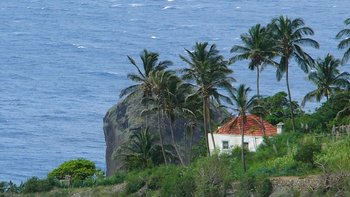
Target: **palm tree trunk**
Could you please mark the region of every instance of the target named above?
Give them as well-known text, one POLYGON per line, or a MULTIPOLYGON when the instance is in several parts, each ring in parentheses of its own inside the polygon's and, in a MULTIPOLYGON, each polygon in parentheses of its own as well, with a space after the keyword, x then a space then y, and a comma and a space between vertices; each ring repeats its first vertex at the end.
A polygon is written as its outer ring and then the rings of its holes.
POLYGON ((260 80, 260 67, 258 64, 257 69, 257 85, 256 83, 257 87, 257 102, 259 107, 259 119, 261 126, 260 124, 260 128, 264 136, 266 135, 265 130, 262 119, 262 112, 260 110, 261 110, 260 101, 260 86, 259 88, 260 80))
POLYGON ((260 68, 258 64, 257 69, 257 85, 256 83, 257 87, 257 95, 258 99, 257 97, 258 104, 260 104, 259 100, 260 102, 260 91, 259 87, 260 75, 260 68))
POLYGON ((207 152, 208 157, 210 154, 209 146, 208 135, 207 125, 206 112, 206 104, 205 99, 203 94, 203 119, 204 123, 203 123, 205 139, 206 142, 207 152))
POLYGON ((192 157, 192 151, 193 137, 193 129, 191 125, 189 129, 190 129, 190 134, 189 149, 189 153, 188 160, 190 164, 192 157))
POLYGON ((244 144, 244 119, 242 115, 241 117, 242 121, 241 122, 242 127, 241 128, 241 137, 242 135, 241 144, 242 142, 241 147, 241 157, 243 168, 244 174, 246 171, 246 164, 245 159, 244 144))
POLYGON ((184 149, 185 147, 184 154, 184 161, 187 165, 188 161, 188 131, 187 122, 186 124, 186 128, 184 130, 184 149))
POLYGON ((172 138, 172 142, 175 149, 177 155, 179 159, 181 164, 184 165, 184 163, 180 153, 178 149, 178 148, 175 138, 173 128, 173 122, 170 118, 170 115, 168 115, 168 121, 170 128, 172 138))
POLYGON ((160 140, 162 153, 165 165, 167 165, 167 161, 164 147, 163 139, 160 123, 160 119, 161 113, 159 108, 158 111, 158 129, 160 140))
POLYGON ((209 98, 207 98, 207 105, 206 103, 207 107, 207 120, 209 131, 211 135, 213 146, 215 151, 216 145, 215 147, 215 142, 213 132, 211 126, 210 110, 210 105, 209 98))
MULTIPOLYGON (((293 108, 291 96, 289 82, 288 71, 288 67, 287 65, 286 67, 286 81, 288 93, 288 97, 289 101, 292 121, 292 124, 293 132, 297 131, 295 129, 295 122, 293 108)), ((288 61, 287 64, 288 65, 288 61)))

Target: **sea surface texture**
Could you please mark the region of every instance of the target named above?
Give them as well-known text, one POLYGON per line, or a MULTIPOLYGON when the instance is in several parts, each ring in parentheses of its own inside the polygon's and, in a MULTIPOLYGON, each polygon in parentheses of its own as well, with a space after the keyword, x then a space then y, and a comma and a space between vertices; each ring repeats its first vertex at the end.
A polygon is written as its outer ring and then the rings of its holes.
MULTIPOLYGON (((343 53, 335 48, 338 43, 334 36, 346 26, 342 22, 349 17, 350 0, 344 0, 248 0, 147 0, 142 1, 128 0, 0 0, 0 7, 0 180, 7 181, 12 180, 18 183, 32 176, 45 177, 47 173, 64 161, 81 157, 95 161, 98 167, 105 169, 105 148, 102 120, 108 108, 117 103, 120 90, 132 84, 126 77, 126 73, 136 72, 125 56, 130 55, 138 60, 139 53, 145 48, 161 53, 159 58, 173 60, 175 69, 183 67, 184 63, 180 61, 178 55, 185 54, 184 49, 191 49, 195 42, 207 41, 216 44, 226 59, 232 55, 228 52, 232 46, 240 43, 239 36, 257 23, 266 24, 273 18, 282 14, 292 17, 300 17, 315 30, 315 38, 322 45, 320 50, 305 49, 315 57, 322 57, 330 52, 338 57, 343 53)), ((293 99, 299 100, 314 87, 305 80, 307 76, 293 62, 290 79, 293 99)), ((279 91, 285 91, 285 81, 276 82, 275 71, 272 67, 267 67, 263 72, 261 78, 261 93, 269 96, 279 91)), ((231 66, 238 83, 247 83, 255 92, 255 72, 248 70, 245 62, 240 62, 231 66)), ((307 104, 306 110, 313 110, 316 104, 307 104)), ((349 64, 342 68, 349 71, 349 64)))

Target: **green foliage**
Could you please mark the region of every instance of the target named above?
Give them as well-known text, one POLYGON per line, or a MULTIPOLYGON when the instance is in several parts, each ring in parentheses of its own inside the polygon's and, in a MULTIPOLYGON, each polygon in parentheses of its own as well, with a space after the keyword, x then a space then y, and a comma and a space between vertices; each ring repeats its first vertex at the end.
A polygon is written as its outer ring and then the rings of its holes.
POLYGON ((225 196, 227 188, 228 188, 230 180, 230 172, 227 164, 223 159, 216 155, 212 155, 214 156, 199 159, 196 163, 194 167, 195 167, 194 171, 195 175, 194 179, 196 184, 195 196, 207 196, 214 197, 225 196))
POLYGON ((185 168, 173 167, 167 167, 157 172, 158 173, 157 177, 163 177, 162 179, 158 179, 158 181, 162 180, 163 181, 157 183, 160 187, 160 196, 164 196, 185 197, 192 197, 195 189, 195 181, 193 176, 191 172, 191 170, 185 168))
POLYGON ((347 112, 344 116, 336 117, 340 111, 345 111, 349 105, 349 101, 350 95, 348 91, 340 92, 334 95, 327 101, 320 106, 322 107, 317 108, 315 112, 311 114, 306 114, 302 116, 298 117, 296 121, 299 128, 298 131, 308 132, 325 133, 329 133, 334 125, 343 125, 350 124, 350 119, 347 112))
POLYGON ((78 160, 73 160, 67 161, 62 164, 57 168, 50 172, 48 175, 49 178, 64 179, 66 175, 67 176, 70 176, 72 180, 81 181, 89 177, 92 177, 96 172, 96 170, 95 163, 85 159, 76 159, 78 160))
POLYGON ((127 170, 144 169, 150 167, 154 165, 154 163, 158 163, 159 158, 158 158, 161 154, 159 145, 156 144, 157 138, 152 134, 148 128, 138 130, 134 130, 130 136, 127 142, 123 145, 119 151, 119 155, 117 156, 122 156, 126 164, 124 165, 129 169, 127 170))
POLYGON ((270 180, 268 178, 262 177, 257 178, 257 177, 248 175, 248 176, 243 177, 240 181, 239 187, 237 188, 238 190, 237 195, 240 196, 244 197, 247 196, 266 197, 270 196, 270 195, 272 192, 272 184, 270 180))
MULTIPOLYGON (((283 92, 279 92, 275 94, 276 95, 266 97, 259 100, 259 105, 262 107, 258 108, 257 107, 258 103, 256 101, 252 110, 250 110, 250 113, 257 114, 262 110, 260 109, 264 110, 262 114, 264 119, 265 120, 274 125, 278 124, 280 122, 286 122, 286 120, 290 118, 290 111, 289 104, 287 96, 287 93, 283 92)), ((303 112, 300 107, 296 101, 292 101, 294 112, 296 116, 300 116, 303 112)))
POLYGON ((50 191, 53 187, 49 180, 47 179, 42 179, 42 180, 36 177, 32 177, 25 182, 23 186, 23 193, 34 193, 39 192, 50 191))
POLYGON ((296 152, 294 156, 294 159, 297 161, 312 165, 312 166, 314 165, 314 161, 315 155, 321 151, 321 145, 314 142, 306 142, 301 144, 297 147, 297 148, 296 152))
POLYGON ((144 170, 146 171, 139 172, 133 171, 135 172, 130 172, 126 178, 126 183, 127 183, 125 191, 127 194, 131 194, 136 192, 143 187, 146 183, 147 178, 149 175, 149 170, 144 170))
POLYGON ((337 172, 340 171, 350 172, 350 153, 349 149, 350 145, 350 136, 348 136, 338 141, 334 142, 331 141, 324 145, 322 151, 316 158, 316 162, 320 164, 325 166, 328 170, 335 171, 337 172))
POLYGON ((126 175, 126 173, 124 172, 118 172, 112 176, 108 177, 100 178, 97 179, 95 183, 97 186, 104 185, 102 186, 110 185, 119 184, 123 182, 124 182, 126 175))

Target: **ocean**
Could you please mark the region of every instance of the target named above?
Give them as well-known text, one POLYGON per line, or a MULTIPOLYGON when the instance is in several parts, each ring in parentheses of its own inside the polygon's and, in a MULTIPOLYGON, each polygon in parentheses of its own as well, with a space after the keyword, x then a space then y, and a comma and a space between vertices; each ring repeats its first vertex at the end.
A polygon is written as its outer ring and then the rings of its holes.
MULTIPOLYGON (((185 55, 184 49, 191 49, 195 42, 203 42, 216 43, 219 49, 227 59, 232 55, 228 52, 232 46, 240 43, 239 36, 257 23, 266 24, 274 17, 285 14, 292 18, 299 17, 304 18, 306 25, 314 29, 316 34, 313 38, 321 44, 321 50, 306 49, 315 57, 324 57, 329 51, 337 57, 342 55, 342 51, 337 50, 338 41, 334 36, 346 26, 342 22, 349 17, 349 0, 227 0, 143 0, 0 0, 0 7, 0 181, 11 181, 18 183, 32 176, 45 177, 47 173, 65 161, 82 157, 94 161, 99 168, 105 169, 105 145, 103 131, 103 117, 109 108, 118 102, 119 90, 132 84, 125 75, 135 70, 128 61, 127 54, 133 57, 139 62, 139 54, 144 48, 160 53, 160 60, 170 59, 174 62, 173 69, 180 68, 186 65, 178 58, 179 54, 185 55)), ((300 102, 304 95, 314 87, 306 80, 306 76, 294 62, 291 66, 290 80, 293 99, 300 102)), ((277 82, 274 68, 268 66, 263 72, 261 78, 261 93, 267 96, 286 89, 284 80, 277 82)), ((255 72, 248 70, 246 62, 240 62, 230 66, 234 71, 233 75, 238 81, 236 85, 244 82, 255 91, 255 72)), ((318 104, 312 103, 306 106, 305 111, 313 110, 318 104)), ((349 71, 349 64, 342 69, 349 71)))

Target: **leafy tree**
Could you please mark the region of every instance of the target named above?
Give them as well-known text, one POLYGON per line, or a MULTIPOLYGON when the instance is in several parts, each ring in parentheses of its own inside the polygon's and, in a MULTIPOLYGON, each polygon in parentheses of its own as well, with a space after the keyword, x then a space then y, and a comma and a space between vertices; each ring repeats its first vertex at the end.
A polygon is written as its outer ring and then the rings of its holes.
MULTIPOLYGON (((341 49, 346 49, 346 51, 343 56, 341 63, 344 64, 347 62, 350 56, 350 29, 348 28, 340 31, 336 36, 336 38, 341 39, 343 38, 338 45, 338 48, 341 49)), ((344 22, 346 25, 350 25, 350 18, 349 18, 344 21, 344 22)))
POLYGON ((306 94, 302 102, 303 107, 306 102, 315 98, 319 102, 324 95, 327 100, 335 91, 342 87, 345 87, 349 85, 349 80, 350 74, 346 72, 340 73, 339 69, 340 61, 334 58, 332 55, 328 54, 323 60, 319 59, 316 63, 314 67, 315 71, 309 74, 308 79, 318 87, 314 90, 306 94))
POLYGON ((215 148, 215 144, 213 134, 211 130, 210 105, 210 98, 215 98, 219 103, 221 98, 228 102, 229 99, 218 91, 218 87, 219 88, 227 90, 232 90, 231 82, 235 81, 233 77, 228 76, 234 72, 227 67, 228 63, 221 54, 220 56, 215 44, 211 45, 208 50, 208 42, 202 43, 196 43, 193 51, 185 49, 189 58, 180 55, 180 57, 183 61, 187 63, 189 67, 182 70, 184 74, 182 79, 189 80, 195 83, 197 88, 196 92, 202 96, 203 104, 203 117, 205 137, 207 145, 207 152, 209 155, 208 137, 208 133, 211 133, 214 146, 215 148))
POLYGON ((230 95, 235 106, 234 110, 238 112, 238 116, 236 124, 238 124, 242 125, 241 128, 241 155, 242 159, 243 171, 246 172, 246 166, 244 146, 244 136, 245 132, 244 128, 246 123, 246 115, 249 109, 250 110, 253 106, 254 102, 256 98, 256 96, 254 96, 250 98, 248 96, 248 92, 252 90, 248 87, 246 88, 244 84, 241 84, 238 88, 236 94, 231 93, 230 95), (240 121, 240 123, 237 122, 240 121))
POLYGON ((96 173, 96 167, 94 162, 84 159, 75 159, 77 160, 72 160, 64 162, 60 166, 53 170, 48 174, 48 178, 53 178, 62 179, 66 178, 64 177, 69 175, 72 180, 84 180, 92 176, 96 173))
MULTIPOLYGON (((313 65, 314 61, 310 55, 303 50, 302 46, 310 46, 314 48, 319 48, 319 44, 314 40, 304 36, 313 35, 314 31, 309 27, 305 26, 304 22, 301 18, 291 19, 287 17, 281 16, 278 18, 274 18, 270 26, 272 28, 274 39, 275 37, 277 52, 278 50, 277 56, 280 56, 280 60, 277 69, 276 76, 278 80, 281 80, 284 72, 286 76, 286 82, 288 94, 289 103, 292 103, 292 101, 289 83, 289 66, 292 57, 306 74, 309 70, 310 65, 313 65)), ((290 105, 290 110, 292 121, 293 130, 295 133, 295 127, 294 112, 293 105, 290 105)))
MULTIPOLYGON (((290 120, 290 109, 288 100, 287 95, 288 97, 287 93, 283 92, 279 92, 271 96, 260 98, 260 104, 258 109, 264 109, 261 111, 257 111, 256 109, 257 103, 254 103, 254 107, 250 110, 250 113, 255 114, 260 114, 262 111, 262 116, 265 120, 274 125, 278 124, 280 122, 286 122, 289 118, 290 120)), ((299 116, 304 113, 301 108, 296 101, 292 101, 295 116, 299 116)))

